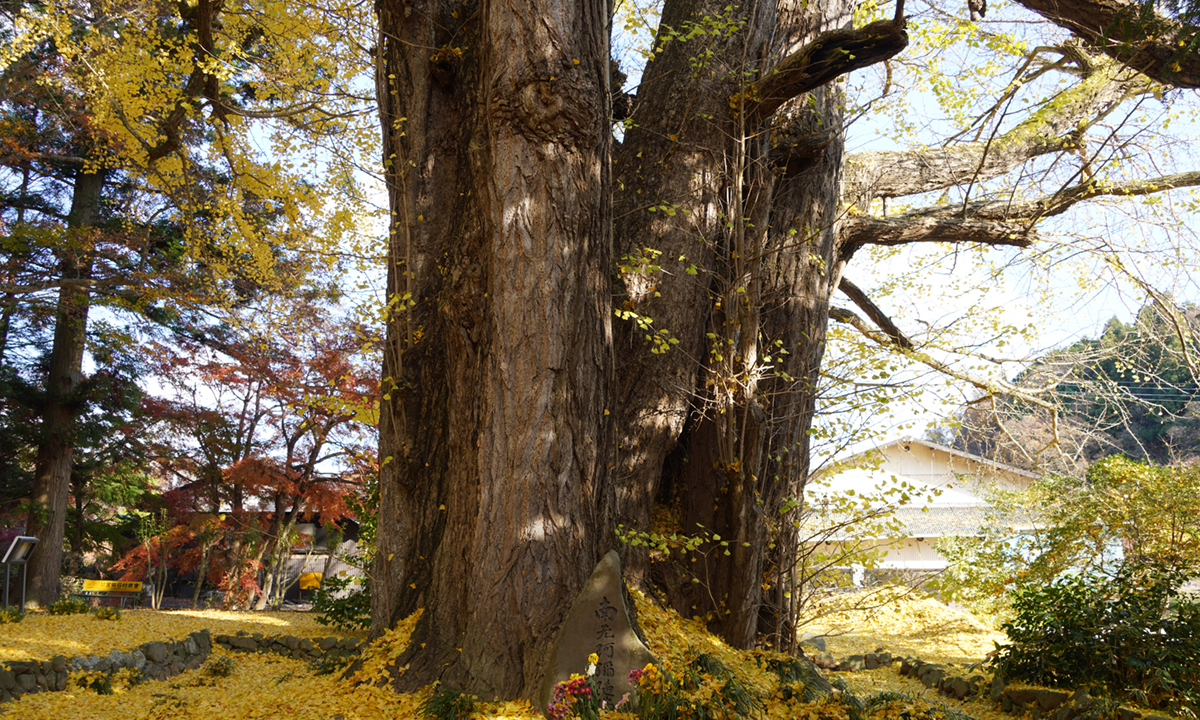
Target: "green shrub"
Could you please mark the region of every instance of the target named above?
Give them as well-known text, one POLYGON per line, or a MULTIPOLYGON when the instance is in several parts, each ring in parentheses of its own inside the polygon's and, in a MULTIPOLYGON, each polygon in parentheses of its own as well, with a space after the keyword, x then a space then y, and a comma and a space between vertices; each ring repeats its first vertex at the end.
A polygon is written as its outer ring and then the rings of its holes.
POLYGON ((116 621, 121 619, 121 614, 119 608, 115 607, 100 607, 95 609, 95 618, 99 620, 111 620, 116 621))
POLYGON ((229 677, 235 671, 235 663, 230 657, 224 656, 211 658, 203 667, 204 674, 211 677, 229 677))
POLYGON ((807 703, 829 694, 830 686, 815 665, 810 662, 794 658, 774 658, 766 660, 766 669, 777 674, 781 696, 785 700, 795 698, 807 703))
POLYGON ((317 614, 315 619, 321 624, 334 626, 344 631, 363 630, 370 626, 370 598, 368 577, 327 576, 322 579, 320 588, 316 591, 313 604, 313 611, 317 614), (342 592, 353 587, 344 597, 336 597, 342 592))
POLYGON ((999 647, 992 664, 994 671, 1008 678, 1036 684, 1072 688, 1085 687, 1094 694, 1120 698, 1194 717, 1200 710, 1200 604, 1176 591, 1191 573, 1160 563, 1126 563, 1111 578, 1091 575, 1063 577, 1046 586, 1024 589, 1013 594, 1013 619, 1002 626, 1012 642, 999 647))
POLYGON ((50 604, 47 608, 47 612, 52 615, 66 615, 87 613, 91 611, 91 605, 85 600, 78 598, 64 597, 50 604))
POLYGON ((759 717, 765 709, 762 699, 752 686, 722 663, 719 658, 707 653, 696 654, 681 671, 678 681, 667 669, 650 664, 629 674, 636 698, 638 719, 643 720, 724 720, 728 718, 759 717))
POLYGON ((78 687, 82 689, 89 689, 101 695, 113 695, 112 680, 110 674, 97 670, 72 676, 71 681, 78 687))
POLYGON ((882 691, 857 703, 861 713, 868 717, 897 717, 909 720, 975 720, 972 716, 936 701, 932 701, 919 695, 892 691, 882 691))
POLYGON ((314 675, 328 675, 338 673, 345 669, 358 659, 357 657, 350 655, 337 656, 325 655, 309 663, 314 675))
POLYGON ((17 608, 9 607, 4 608, 0 608, 0 624, 9 624, 21 622, 26 615, 17 608))
POLYGON ((431 693, 422 701, 421 708, 422 717, 426 720, 466 720, 473 717, 477 714, 480 702, 476 696, 460 692, 451 688, 435 687, 431 693))

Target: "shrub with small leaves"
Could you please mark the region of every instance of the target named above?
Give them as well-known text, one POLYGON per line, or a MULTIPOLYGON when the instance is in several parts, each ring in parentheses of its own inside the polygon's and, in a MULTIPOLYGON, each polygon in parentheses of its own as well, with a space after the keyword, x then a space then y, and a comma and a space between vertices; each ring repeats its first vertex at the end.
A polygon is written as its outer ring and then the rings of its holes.
POLYGON ((4 608, 0 608, 0 624, 20 623, 26 615, 17 608, 7 607, 4 608))
POLYGON ((477 714, 480 702, 476 696, 460 692, 451 688, 435 687, 431 693, 421 703, 422 718, 426 720, 466 720, 473 717, 477 714))
POLYGON ((110 682, 113 688, 118 689, 128 689, 142 682, 144 678, 141 671, 132 667, 126 667, 118 670, 110 675, 110 682))
POLYGON ((95 670, 72 676, 71 680, 75 685, 81 689, 89 689, 101 695, 109 695, 113 694, 112 681, 111 677, 106 672, 95 670))
POLYGON ((340 672, 354 662, 357 658, 353 656, 339 656, 326 655, 310 663, 310 667, 315 675, 328 675, 340 672))
POLYGON ((345 631, 364 630, 370 626, 370 589, 368 577, 329 576, 323 578, 313 600, 313 611, 316 615, 316 621, 324 625, 331 625, 345 631))
POLYGON ((678 680, 664 667, 649 664, 641 670, 631 671, 629 679, 637 699, 637 716, 642 720, 723 720, 727 718, 759 717, 765 710, 762 698, 742 677, 732 671, 716 656, 708 653, 699 653, 683 669, 678 680))
POLYGON ((47 612, 52 615, 60 615, 81 614, 91 612, 91 605, 86 601, 80 598, 64 597, 50 604, 47 608, 47 612))
MULTIPOLYGON (((859 700, 857 706, 864 717, 904 718, 908 720, 975 720, 972 716, 937 702, 931 705, 929 700, 923 699, 918 695, 893 691, 883 691, 871 696, 865 700, 859 700)), ((1115 715, 1098 714, 1093 717, 1115 717, 1115 715)))
POLYGON ((234 671, 236 666, 232 658, 225 656, 221 656, 210 659, 204 666, 203 669, 204 674, 213 677, 229 677, 234 671))
POLYGON ((1177 590, 1195 571, 1156 561, 1125 562, 1114 576, 1065 576, 1048 585, 1018 591, 1013 598, 1014 619, 1002 625, 1011 642, 1001 646, 992 661, 994 672, 1011 679, 1054 687, 1087 687, 1096 693, 1191 717, 1200 716, 1200 603, 1177 590))
POLYGON ((96 609, 94 614, 96 619, 101 620, 112 620, 116 621, 121 619, 121 614, 119 608, 113 607, 101 607, 96 609))
POLYGON ((785 700, 795 698, 807 703, 829 694, 831 690, 830 684, 820 673, 816 666, 810 662, 790 657, 781 657, 766 659, 766 668, 778 676, 780 692, 785 700))

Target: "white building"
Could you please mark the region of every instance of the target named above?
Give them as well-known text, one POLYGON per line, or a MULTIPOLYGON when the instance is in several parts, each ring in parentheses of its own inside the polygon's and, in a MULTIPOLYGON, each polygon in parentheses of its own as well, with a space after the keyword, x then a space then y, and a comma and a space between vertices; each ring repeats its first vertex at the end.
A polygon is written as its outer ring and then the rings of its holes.
MULTIPOLYGON (((936 541, 945 536, 980 536, 990 505, 985 498, 995 490, 1017 491, 1026 489, 1038 475, 928 441, 904 438, 840 460, 815 475, 806 490, 806 504, 816 504, 831 493, 853 492, 856 497, 875 495, 889 487, 903 487, 911 502, 892 510, 902 529, 893 538, 875 541, 874 546, 885 552, 880 568, 892 570, 936 571, 946 568, 947 562, 934 548, 936 541)), ((852 532, 838 532, 825 537, 822 550, 834 550, 834 544, 852 541, 852 532)), ((882 508, 891 503, 873 501, 871 507, 882 508)), ((899 493, 892 493, 890 500, 894 502, 899 493)))

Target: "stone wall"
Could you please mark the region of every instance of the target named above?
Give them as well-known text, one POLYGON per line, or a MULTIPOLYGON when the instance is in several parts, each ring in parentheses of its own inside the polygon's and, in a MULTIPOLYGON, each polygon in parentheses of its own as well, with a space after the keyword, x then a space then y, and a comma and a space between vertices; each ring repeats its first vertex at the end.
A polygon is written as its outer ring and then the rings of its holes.
POLYGON ((260 653, 269 653, 288 656, 297 659, 314 660, 342 658, 359 655, 366 644, 365 640, 357 640, 350 638, 327 637, 310 639, 284 635, 265 636, 261 633, 248 633, 241 631, 234 635, 216 635, 214 641, 217 645, 233 651, 260 653))
POLYGON ((70 673, 99 672, 110 675, 124 669, 132 669, 140 673, 143 678, 161 680, 201 666, 207 659, 212 649, 212 642, 208 630, 193 632, 182 640, 148 642, 130 651, 115 650, 103 657, 93 655, 68 658, 59 654, 50 660, 15 661, 3 663, 0 672, 0 702, 7 702, 23 695, 46 691, 63 691, 68 685, 70 673))
POLYGON ((325 637, 312 639, 281 635, 263 637, 262 633, 211 636, 208 630, 201 630, 177 641, 151 641, 129 651, 114 650, 104 657, 93 655, 68 658, 59 654, 50 660, 14 661, 0 664, 0 702, 6 702, 36 692, 66 690, 71 674, 97 672, 110 675, 125 669, 134 669, 143 679, 161 680, 201 667, 209 657, 214 645, 235 651, 278 654, 311 661, 319 661, 326 658, 337 659, 360 655, 366 642, 350 638, 325 637))
MULTIPOLYGON (((925 686, 941 694, 961 701, 978 697, 998 705, 1002 712, 1028 716, 1032 720, 1077 720, 1114 715, 1120 720, 1168 720, 1163 716, 1145 715, 1128 707, 1101 708, 1101 703, 1081 689, 1075 691, 1011 686, 1000 676, 990 680, 982 674, 971 672, 972 666, 963 669, 913 658, 901 658, 898 671, 900 675, 915 678, 925 686)), ((880 650, 864 656, 851 656, 829 664, 833 670, 842 671, 864 670, 893 665, 896 659, 889 653, 880 650)))

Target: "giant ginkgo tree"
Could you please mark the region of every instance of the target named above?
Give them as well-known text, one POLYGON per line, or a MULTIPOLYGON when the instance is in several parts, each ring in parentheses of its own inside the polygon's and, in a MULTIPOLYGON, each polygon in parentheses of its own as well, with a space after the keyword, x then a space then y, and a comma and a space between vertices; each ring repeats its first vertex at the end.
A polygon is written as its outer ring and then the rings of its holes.
POLYGON ((423 605, 410 645, 397 662, 396 687, 413 689, 435 680, 487 696, 536 696, 557 630, 602 552, 622 548, 629 578, 656 588, 683 614, 703 616, 731 644, 745 648, 765 634, 785 650, 791 645, 787 565, 810 459, 809 436, 830 318, 893 351, 999 393, 1012 387, 959 370, 898 326, 853 276, 853 258, 867 247, 934 243, 1015 250, 1039 246, 1039 225, 1089 199, 1153 193, 1197 183, 1192 172, 1119 180, 1109 148, 1125 147, 1113 115, 1172 84, 1192 88, 1192 29, 1133 4, 1086 2, 1032 8, 1079 35, 1029 45, 971 25, 966 7, 921 6, 922 25, 954 29, 1007 68, 994 94, 976 95, 965 132, 932 146, 857 154, 845 151, 846 125, 872 106, 847 94, 844 74, 887 62, 880 88, 905 62, 911 27, 904 4, 880 8, 833 0, 666 0, 637 93, 623 91, 610 62, 611 16, 606 2, 385 2, 378 5, 382 33, 378 84, 391 210, 388 341, 384 361, 380 542, 373 572, 373 621, 376 634, 423 605), (641 546, 621 545, 615 531, 647 532, 654 502, 669 506, 682 535, 704 540, 704 550, 684 567, 650 563, 641 546), (628 111, 619 142, 610 129, 628 111))

